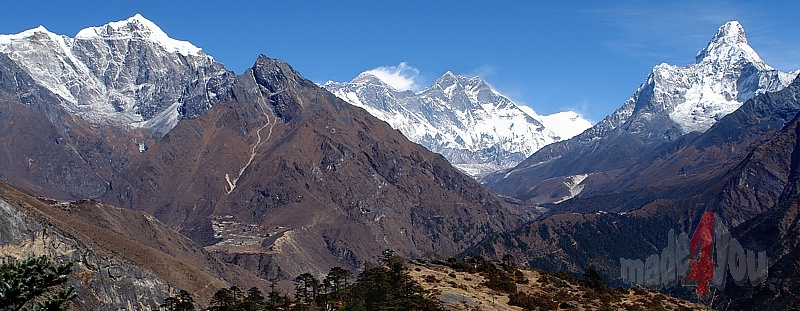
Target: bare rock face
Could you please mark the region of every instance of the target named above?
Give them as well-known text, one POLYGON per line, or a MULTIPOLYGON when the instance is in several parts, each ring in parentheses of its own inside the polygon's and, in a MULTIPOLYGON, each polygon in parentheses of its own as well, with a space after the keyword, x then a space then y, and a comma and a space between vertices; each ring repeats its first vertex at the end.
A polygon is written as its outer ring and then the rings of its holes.
POLYGON ((75 265, 68 284, 76 288, 79 297, 73 302, 77 308, 83 310, 117 310, 121 309, 156 310, 163 299, 182 289, 189 291, 198 302, 207 303, 215 291, 232 283, 242 286, 266 287, 266 282, 238 268, 221 263, 193 243, 146 214, 104 205, 92 201, 74 202, 59 202, 47 199, 36 198, 4 182, 0 182, 0 256, 3 260, 22 259, 32 256, 47 256, 59 262, 73 262, 75 265))
POLYGON ((233 261, 246 262, 263 275, 295 276, 304 272, 324 273, 334 265, 355 267, 389 247, 406 256, 418 257, 426 253, 452 255, 472 244, 476 239, 517 224, 517 217, 505 203, 478 183, 454 168, 442 157, 408 141, 403 135, 361 109, 348 104, 302 77, 284 62, 261 56, 253 67, 237 78, 231 99, 221 102, 198 119, 183 121, 117 177, 102 200, 121 206, 145 210, 213 251, 224 253, 233 261))

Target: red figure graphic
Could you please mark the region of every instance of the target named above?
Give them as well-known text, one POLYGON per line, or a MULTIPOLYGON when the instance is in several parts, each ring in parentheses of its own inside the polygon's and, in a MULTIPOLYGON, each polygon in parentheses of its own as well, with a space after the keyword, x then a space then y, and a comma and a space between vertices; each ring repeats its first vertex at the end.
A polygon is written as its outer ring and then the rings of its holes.
POLYGON ((709 282, 713 277, 713 272, 714 264, 711 259, 714 223, 714 214, 711 212, 705 212, 702 217, 700 222, 691 239, 690 244, 691 258, 690 256, 691 270, 686 280, 693 280, 697 281, 696 293, 701 296, 707 293, 709 282), (696 255, 699 250, 699 260, 695 261, 696 255))

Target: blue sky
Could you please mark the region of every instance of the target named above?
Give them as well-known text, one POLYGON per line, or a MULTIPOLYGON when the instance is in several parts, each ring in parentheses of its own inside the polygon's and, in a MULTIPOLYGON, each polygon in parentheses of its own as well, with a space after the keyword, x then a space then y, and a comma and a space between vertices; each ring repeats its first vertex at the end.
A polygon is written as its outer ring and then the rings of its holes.
POLYGON ((448 70, 465 75, 478 75, 518 103, 529 105, 542 115, 572 108, 596 122, 617 108, 631 95, 653 67, 662 62, 680 65, 692 64, 696 52, 703 48, 719 26, 730 20, 739 20, 745 28, 750 44, 768 64, 785 71, 800 69, 800 27, 795 14, 800 11, 800 1, 771 2, 767 4, 743 1, 699 1, 677 2, 629 1, 598 5, 594 2, 554 1, 550 3, 535 1, 237 1, 196 1, 25 1, 5 2, 0 17, 0 34, 16 33, 41 25, 56 33, 74 36, 80 29, 126 18, 138 13, 153 21, 173 38, 190 41, 239 74, 251 65, 259 54, 282 59, 313 81, 348 81, 361 72, 382 66, 398 66, 402 61, 417 69, 407 71, 418 87, 427 85, 448 70))

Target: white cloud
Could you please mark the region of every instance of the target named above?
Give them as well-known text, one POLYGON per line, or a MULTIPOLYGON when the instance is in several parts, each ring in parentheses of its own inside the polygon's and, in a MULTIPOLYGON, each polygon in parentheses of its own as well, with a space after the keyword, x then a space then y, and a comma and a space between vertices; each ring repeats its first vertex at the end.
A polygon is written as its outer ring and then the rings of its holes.
POLYGON ((412 90, 416 91, 419 87, 417 80, 419 76, 419 70, 409 65, 405 62, 401 62, 398 66, 383 66, 366 71, 366 73, 372 74, 393 88, 400 91, 412 90))
POLYGON ((471 76, 476 76, 480 77, 485 80, 486 79, 494 75, 496 71, 496 69, 494 66, 486 64, 486 65, 481 66, 471 71, 466 75, 471 76))

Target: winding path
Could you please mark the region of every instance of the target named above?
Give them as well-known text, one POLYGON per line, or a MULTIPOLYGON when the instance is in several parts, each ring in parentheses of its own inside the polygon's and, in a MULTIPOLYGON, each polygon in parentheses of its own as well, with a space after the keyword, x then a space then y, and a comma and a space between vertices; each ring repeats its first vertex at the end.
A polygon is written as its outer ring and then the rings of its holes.
POLYGON ((262 103, 260 106, 263 116, 267 117, 267 123, 261 127, 256 131, 257 139, 256 143, 252 147, 250 156, 247 162, 240 170, 236 178, 231 181, 229 174, 225 173, 225 179, 228 185, 226 192, 226 195, 231 193, 235 189, 237 182, 244 172, 249 166, 255 158, 257 148, 261 146, 263 142, 268 141, 271 137, 275 124, 277 124, 277 117, 274 123, 270 118, 271 111, 268 113, 262 103), (262 142, 262 138, 260 132, 267 127, 270 126, 269 131, 267 136, 262 142))

